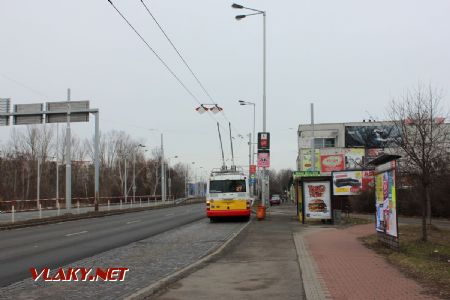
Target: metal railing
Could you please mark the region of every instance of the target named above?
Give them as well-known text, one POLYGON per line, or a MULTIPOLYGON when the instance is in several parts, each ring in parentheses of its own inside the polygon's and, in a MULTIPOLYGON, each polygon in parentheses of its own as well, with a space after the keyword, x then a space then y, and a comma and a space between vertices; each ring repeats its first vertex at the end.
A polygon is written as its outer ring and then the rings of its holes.
MULTIPOLYGON (((0 201, 0 211, 3 212, 13 212, 11 211, 19 212, 43 210, 65 209, 65 198, 52 198, 48 199, 15 200, 0 201)), ((139 206, 140 205, 161 202, 161 195, 141 195, 135 197, 134 202, 132 197, 128 196, 126 202, 124 196, 99 197, 99 206, 135 205, 139 206)), ((90 207, 94 207, 94 197, 79 197, 77 198, 72 198, 72 208, 90 207)), ((173 202, 174 198, 170 197, 167 201, 169 203, 173 202)))

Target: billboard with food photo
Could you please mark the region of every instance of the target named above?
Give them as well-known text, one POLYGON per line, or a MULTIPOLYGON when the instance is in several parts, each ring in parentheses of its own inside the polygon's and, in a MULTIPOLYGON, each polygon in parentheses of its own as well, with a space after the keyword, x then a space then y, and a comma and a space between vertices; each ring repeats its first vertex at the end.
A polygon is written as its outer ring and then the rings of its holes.
POLYGON ((331 200, 330 181, 318 181, 316 182, 303 182, 304 200, 304 212, 306 218, 325 219, 331 219, 331 200))
POLYGON ((375 178, 376 211, 376 231, 383 232, 391 236, 398 237, 397 229, 396 200, 395 177, 395 163, 392 169, 392 162, 388 162, 387 164, 377 166, 375 178))
POLYGON ((337 155, 322 155, 320 156, 321 166, 321 172, 325 173, 328 172, 339 171, 344 169, 344 165, 345 163, 344 159, 344 155, 340 154, 335 154, 337 155))

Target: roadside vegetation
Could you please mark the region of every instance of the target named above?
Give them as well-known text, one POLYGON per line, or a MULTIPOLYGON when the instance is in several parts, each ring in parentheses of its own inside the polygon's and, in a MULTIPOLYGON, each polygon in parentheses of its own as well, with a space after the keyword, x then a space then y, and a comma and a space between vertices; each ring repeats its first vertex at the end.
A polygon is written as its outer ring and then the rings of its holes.
MULTIPOLYGON (((37 177, 38 163, 40 168, 40 199, 54 199, 56 195, 56 167, 58 157, 59 189, 59 197, 65 197, 65 132, 61 127, 58 134, 55 126, 46 124, 39 126, 34 125, 19 129, 12 129, 10 139, 2 142, 0 148, 0 210, 9 210, 10 205, 4 201, 19 200, 32 200, 37 198, 37 177)), ((124 195, 126 185, 128 195, 132 195, 133 161, 135 161, 136 183, 136 195, 148 195, 153 196, 161 194, 161 171, 162 157, 160 148, 142 148, 143 141, 135 139, 130 135, 122 131, 112 131, 100 134, 100 197, 115 197, 124 195)), ((85 198, 94 196, 94 184, 93 143, 92 139, 82 139, 72 134, 72 198, 85 198)), ((192 178, 192 172, 186 164, 179 163, 173 159, 171 164, 167 169, 170 175, 170 196, 176 198, 185 196, 185 182, 192 178)), ((24 205, 37 205, 32 202, 17 202, 16 209, 24 209, 31 208, 24 205)), ((168 161, 163 161, 167 165, 168 161)))
POLYGON ((366 246, 374 250, 385 257, 391 263, 399 268, 405 274, 421 283, 432 293, 445 299, 450 299, 450 231, 441 229, 434 226, 428 226, 427 230, 428 236, 427 242, 421 241, 422 231, 421 225, 405 225, 399 227, 400 237, 400 247, 399 251, 393 250, 388 248, 379 242, 375 234, 361 239, 366 246))

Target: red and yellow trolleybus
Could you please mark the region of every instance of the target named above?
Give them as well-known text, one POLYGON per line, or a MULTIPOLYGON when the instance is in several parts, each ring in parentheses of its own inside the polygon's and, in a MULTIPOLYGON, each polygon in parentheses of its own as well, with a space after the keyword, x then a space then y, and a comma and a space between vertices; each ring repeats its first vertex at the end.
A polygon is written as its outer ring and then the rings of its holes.
POLYGON ((252 200, 250 197, 248 181, 248 177, 241 171, 234 167, 230 170, 226 169, 214 170, 212 171, 207 185, 206 204, 206 213, 212 222, 219 217, 242 217, 249 220, 251 213, 251 208, 252 200))

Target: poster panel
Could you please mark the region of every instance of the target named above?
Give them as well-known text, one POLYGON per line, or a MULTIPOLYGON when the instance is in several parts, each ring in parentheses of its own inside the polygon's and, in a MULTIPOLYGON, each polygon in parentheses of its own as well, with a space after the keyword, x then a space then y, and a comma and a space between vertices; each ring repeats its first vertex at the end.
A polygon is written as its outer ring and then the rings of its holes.
POLYGON ((321 155, 320 158, 321 168, 321 172, 328 172, 339 171, 344 170, 345 161, 344 160, 344 156, 341 154, 338 154, 334 155, 321 155))
POLYGON ((363 148, 352 148, 348 149, 345 149, 345 168, 346 170, 351 169, 360 169, 362 168, 364 163, 365 149, 363 148))
POLYGON ((362 190, 363 192, 368 191, 373 191, 375 187, 375 184, 374 171, 362 171, 362 190))
POLYGON ((375 176, 376 190, 376 230, 380 232, 384 232, 389 235, 396 237, 398 237, 397 228, 396 196, 395 185, 395 173, 394 168, 390 170, 381 172, 375 176))
POLYGON ((305 214, 306 218, 323 219, 331 219, 331 200, 330 181, 318 181, 316 182, 303 182, 304 198, 304 206, 305 214))
MULTIPOLYGON (((311 154, 312 150, 310 149, 301 149, 300 153, 301 157, 301 171, 312 171, 312 156, 311 154)), ((315 149, 315 170, 319 171, 320 169, 321 171, 320 155, 320 151, 319 149, 315 149)))
POLYGON ((350 195, 357 195, 361 193, 362 187, 362 179, 363 181, 362 171, 342 171, 340 172, 333 172, 333 194, 337 196, 350 195))
POLYGON ((390 125, 377 125, 373 126, 345 126, 345 147, 354 147, 377 148, 387 148, 392 145, 395 140, 400 138, 401 136, 398 129, 394 126, 390 125))

